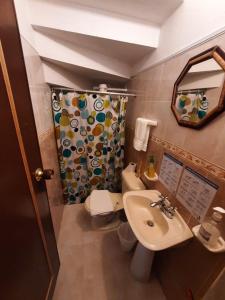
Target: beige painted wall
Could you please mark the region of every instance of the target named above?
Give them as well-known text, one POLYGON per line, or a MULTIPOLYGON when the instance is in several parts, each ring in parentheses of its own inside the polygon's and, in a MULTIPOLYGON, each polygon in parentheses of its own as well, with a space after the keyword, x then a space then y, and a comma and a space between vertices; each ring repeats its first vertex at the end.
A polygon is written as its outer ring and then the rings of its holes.
POLYGON ((225 294, 225 288, 224 290, 225 284, 225 267, 220 274, 217 279, 210 288, 204 297, 204 300, 224 300, 225 294))
POLYGON ((187 62, 189 58, 213 46, 218 45, 225 51, 225 35, 220 36, 204 44, 145 71, 132 78, 129 84, 130 89, 138 94, 138 97, 130 100, 127 113, 127 125, 130 129, 134 128, 136 118, 141 116, 158 120, 158 127, 153 130, 153 134, 158 137, 169 141, 213 163, 218 164, 225 168, 225 161, 224 157, 225 141, 224 137, 225 135, 225 112, 223 113, 208 125, 199 131, 178 126, 178 125, 170 108, 174 83, 183 68, 187 62))
MULTIPOLYGON (((167 152, 163 141, 169 142, 173 151, 173 145, 178 146, 178 150, 175 156, 183 162, 214 182, 220 187, 213 202, 213 206, 222 206, 225 208, 224 196, 225 186, 225 161, 224 157, 225 141, 225 112, 219 116, 209 124, 200 130, 196 130, 182 127, 178 125, 170 108, 174 83, 188 60, 193 56, 213 46, 218 45, 225 51, 225 35, 222 35, 216 38, 147 70, 142 72, 130 80, 129 85, 130 91, 135 92, 137 97, 129 100, 126 122, 126 164, 130 161, 134 161, 138 163, 142 175, 145 168, 148 155, 153 153, 156 156, 158 172, 161 162, 163 152, 167 152), (160 143, 155 143, 154 138, 150 140, 147 152, 138 152, 134 150, 132 145, 134 133, 135 121, 137 117, 144 117, 153 119, 158 121, 158 126, 152 130, 152 135, 160 140, 160 143), (204 168, 194 163, 193 157, 203 159, 204 168), (220 173, 220 177, 218 177, 210 171, 217 166, 220 173), (185 160, 183 155, 185 152, 185 160)), ((174 299, 174 294, 178 300, 190 299, 190 293, 194 294, 194 299, 201 299, 224 266, 225 254, 214 254, 207 251, 195 238, 186 245, 157 253, 155 261, 155 267, 163 287, 165 293, 168 299, 174 299)), ((198 223, 182 205, 170 194, 172 203, 176 205, 190 228, 198 223)), ((145 182, 149 188, 156 188, 164 194, 169 195, 168 191, 159 182, 154 185, 149 185, 145 182)), ((208 210, 208 214, 212 213, 208 210)), ((225 229, 223 233, 225 236, 225 229)))
POLYGON ((44 169, 54 169, 55 173, 53 179, 49 181, 46 181, 48 198, 54 229, 57 239, 64 207, 63 202, 61 183, 60 179, 56 145, 54 134, 54 130, 51 105, 51 92, 49 86, 45 83, 43 73, 41 61, 38 54, 28 41, 21 37, 23 51, 28 79, 31 98, 34 114, 37 131, 41 154, 44 169))

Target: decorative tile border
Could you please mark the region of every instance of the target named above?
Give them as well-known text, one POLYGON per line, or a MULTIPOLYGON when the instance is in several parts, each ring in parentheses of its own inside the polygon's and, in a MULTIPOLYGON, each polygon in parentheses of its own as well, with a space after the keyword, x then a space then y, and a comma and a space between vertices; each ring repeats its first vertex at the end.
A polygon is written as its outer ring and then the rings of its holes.
POLYGON ((175 154, 189 161, 198 167, 200 167, 207 171, 212 175, 216 177, 221 180, 225 181, 225 169, 222 168, 203 159, 198 157, 195 155, 179 147, 159 138, 155 136, 152 136, 151 139, 152 141, 175 154))

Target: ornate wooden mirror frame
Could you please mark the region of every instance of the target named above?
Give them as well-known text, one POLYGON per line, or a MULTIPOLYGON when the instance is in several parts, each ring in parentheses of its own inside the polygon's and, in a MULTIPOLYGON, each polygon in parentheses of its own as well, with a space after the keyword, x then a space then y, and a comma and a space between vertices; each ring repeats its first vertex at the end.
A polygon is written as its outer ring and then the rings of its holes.
POLYGON ((192 66, 200 63, 210 59, 214 59, 225 72, 225 54, 221 48, 217 46, 215 46, 191 58, 186 65, 179 76, 174 85, 172 100, 171 104, 171 108, 174 114, 179 125, 188 127, 198 129, 207 124, 219 114, 225 110, 225 80, 224 80, 220 96, 218 100, 218 104, 203 118, 199 122, 188 120, 183 120, 181 119, 177 109, 176 104, 178 93, 178 88, 180 84, 192 66))

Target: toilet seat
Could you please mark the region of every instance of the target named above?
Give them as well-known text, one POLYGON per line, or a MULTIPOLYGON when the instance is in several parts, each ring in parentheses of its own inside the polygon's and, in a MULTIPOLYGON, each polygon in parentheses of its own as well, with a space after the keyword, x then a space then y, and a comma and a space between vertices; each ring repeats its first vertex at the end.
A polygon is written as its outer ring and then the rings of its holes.
POLYGON ((92 216, 101 215, 106 215, 106 214, 114 212, 114 210, 113 203, 109 194, 108 190, 93 190, 90 195, 90 212, 92 216))
MULTIPOLYGON (((115 212, 123 208, 122 195, 121 193, 112 193, 108 191, 107 191, 109 196, 111 199, 113 206, 113 212, 115 212)), ((91 214, 90 203, 90 196, 88 196, 85 201, 84 203, 85 209, 89 212, 87 213, 91 214)), ((107 215, 113 213, 111 212, 107 212, 109 213, 104 213, 104 215, 107 215)), ((96 189, 95 191, 96 195, 98 192, 96 189)), ((106 190, 105 191, 106 193, 106 190)))

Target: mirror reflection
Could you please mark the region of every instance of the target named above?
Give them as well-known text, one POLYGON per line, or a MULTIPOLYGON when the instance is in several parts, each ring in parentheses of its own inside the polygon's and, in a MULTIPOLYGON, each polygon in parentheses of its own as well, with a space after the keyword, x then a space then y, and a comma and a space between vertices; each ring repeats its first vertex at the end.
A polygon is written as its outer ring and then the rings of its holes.
POLYGON ((189 121, 197 123, 207 117, 210 113, 214 109, 218 106, 223 86, 224 80, 224 71, 218 63, 212 58, 209 59, 204 61, 193 65, 185 75, 179 84, 177 89, 175 105, 176 112, 180 120, 189 121))

